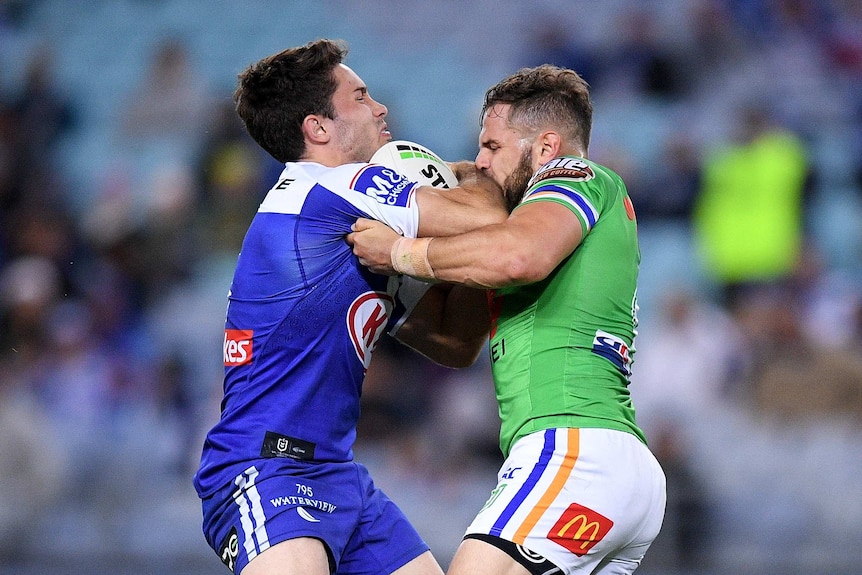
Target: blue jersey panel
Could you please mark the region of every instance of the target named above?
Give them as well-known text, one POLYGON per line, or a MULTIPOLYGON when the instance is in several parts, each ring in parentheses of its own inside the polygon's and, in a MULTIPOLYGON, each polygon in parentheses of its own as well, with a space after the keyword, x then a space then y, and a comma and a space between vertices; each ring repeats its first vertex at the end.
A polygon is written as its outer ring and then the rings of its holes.
POLYGON ((370 273, 358 263, 344 237, 358 217, 379 217, 393 211, 392 220, 408 230, 415 219, 415 208, 397 205, 365 209, 374 199, 349 189, 349 180, 357 170, 316 168, 331 182, 327 188, 290 163, 281 180, 270 192, 248 230, 238 261, 229 296, 224 339, 225 377, 221 419, 207 435, 195 486, 202 497, 233 481, 251 460, 267 457, 294 457, 306 460, 340 462, 352 460, 362 382, 378 338, 398 319, 392 310, 401 310, 396 298, 397 279, 370 273), (348 182, 336 191, 332 190, 342 179, 348 182), (403 218, 397 211, 412 213, 403 218))

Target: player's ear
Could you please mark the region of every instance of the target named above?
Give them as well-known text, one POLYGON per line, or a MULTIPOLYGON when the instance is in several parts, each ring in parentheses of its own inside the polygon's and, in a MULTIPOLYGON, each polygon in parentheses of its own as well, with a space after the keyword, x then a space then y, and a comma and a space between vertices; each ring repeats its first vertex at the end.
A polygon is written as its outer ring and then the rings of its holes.
POLYGON ((325 143, 329 141, 330 135, 327 131, 324 125, 324 119, 320 116, 312 114, 305 117, 302 126, 303 134, 308 141, 319 144, 325 143))
POLYGON ((540 161, 539 165, 542 165, 562 154, 562 138, 557 132, 548 130, 539 134, 535 141, 534 157, 538 158, 540 161))

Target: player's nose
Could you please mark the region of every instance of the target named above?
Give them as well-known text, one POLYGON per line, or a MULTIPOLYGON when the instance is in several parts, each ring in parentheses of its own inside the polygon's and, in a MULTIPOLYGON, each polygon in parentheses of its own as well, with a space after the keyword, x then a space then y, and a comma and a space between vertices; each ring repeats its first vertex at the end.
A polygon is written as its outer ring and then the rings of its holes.
POLYGON ((478 153, 474 162, 477 169, 482 171, 486 171, 490 166, 490 155, 485 153, 487 151, 483 149, 478 152, 478 153))
POLYGON ((388 114, 388 108, 383 104, 373 99, 374 107, 374 115, 383 118, 388 114))

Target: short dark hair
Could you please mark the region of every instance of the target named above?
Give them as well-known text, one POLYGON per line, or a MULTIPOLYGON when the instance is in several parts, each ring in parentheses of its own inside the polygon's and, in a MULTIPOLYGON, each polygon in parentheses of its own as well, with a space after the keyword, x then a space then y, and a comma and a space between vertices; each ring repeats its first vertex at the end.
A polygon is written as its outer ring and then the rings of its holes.
POLYGON ((237 112, 251 137, 265 150, 280 162, 296 161, 305 154, 305 144, 302 129, 302 121, 310 114, 318 114, 331 119, 335 113, 331 98, 336 89, 334 70, 345 59, 348 49, 347 44, 339 40, 320 39, 298 47, 290 48, 254 63, 238 75, 238 85, 233 96, 237 112))
POLYGON ((531 68, 523 68, 488 89, 485 94, 481 117, 483 119, 488 109, 498 104, 511 104, 508 122, 521 129, 525 128, 536 130, 551 126, 560 131, 562 136, 583 147, 585 152, 589 146, 593 112, 588 83, 574 71, 547 64, 531 68))

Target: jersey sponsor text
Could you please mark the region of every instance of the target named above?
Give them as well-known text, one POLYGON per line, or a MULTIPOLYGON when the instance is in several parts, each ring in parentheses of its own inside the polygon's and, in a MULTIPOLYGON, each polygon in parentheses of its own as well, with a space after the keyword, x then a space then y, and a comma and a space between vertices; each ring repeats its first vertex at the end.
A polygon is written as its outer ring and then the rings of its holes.
POLYGON ((276 508, 280 507, 299 506, 316 509, 327 513, 331 513, 336 509, 336 505, 323 501, 300 496, 283 496, 270 499, 271 505, 276 508))
POLYGON ((253 330, 225 329, 223 349, 223 358, 225 366, 238 366, 247 364, 251 362, 253 350, 253 330))
POLYGON ((541 181, 556 178, 568 178, 577 181, 588 181, 594 178, 595 174, 590 166, 580 158, 566 157, 559 157, 545 164, 533 177, 528 185, 529 188, 541 181))
POLYGON ((404 206, 407 202, 408 197, 402 197, 404 191, 410 189, 412 182, 392 169, 372 164, 361 171, 352 185, 353 189, 375 199, 378 203, 393 206, 404 206))
POLYGON ((593 342, 593 352, 611 361, 623 375, 627 378, 631 376, 631 366, 630 347, 620 338, 601 330, 597 330, 593 342))

